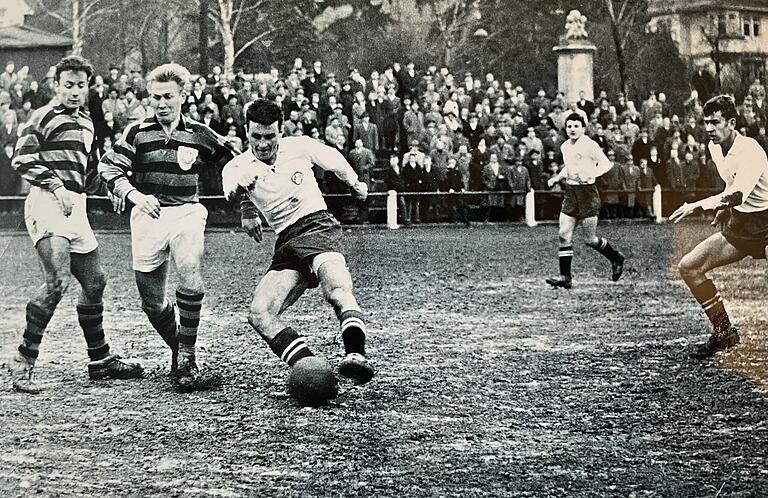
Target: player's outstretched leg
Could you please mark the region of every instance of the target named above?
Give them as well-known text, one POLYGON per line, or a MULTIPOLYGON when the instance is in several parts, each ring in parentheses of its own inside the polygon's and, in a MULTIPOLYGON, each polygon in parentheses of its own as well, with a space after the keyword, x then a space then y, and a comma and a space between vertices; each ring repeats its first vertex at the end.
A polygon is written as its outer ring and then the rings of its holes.
POLYGON ((691 357, 699 359, 710 357, 716 352, 728 349, 736 345, 740 340, 737 328, 732 325, 728 314, 716 286, 706 275, 709 270, 735 262, 744 258, 745 254, 729 244, 722 234, 716 233, 702 242, 682 258, 678 266, 681 275, 697 301, 702 307, 712 326, 712 333, 707 342, 697 346, 691 353, 691 357))
POLYGON ((583 220, 583 227, 585 234, 585 244, 590 247, 596 250, 610 261, 612 266, 612 281, 618 281, 622 275, 625 257, 622 253, 611 246, 607 239, 596 236, 597 217, 592 217, 583 220))
POLYGON ((344 256, 339 253, 324 253, 316 256, 313 264, 321 284, 324 296, 334 309, 340 322, 340 326, 345 352, 345 358, 340 362, 338 370, 340 375, 352 379, 361 384, 366 383, 373 378, 375 371, 368 361, 365 354, 366 327, 363 315, 353 294, 351 276, 347 268, 344 256))
POLYGON ((142 309, 153 327, 171 350, 171 375, 176 376, 178 364, 178 351, 179 347, 177 335, 177 320, 174 305, 166 299, 165 292, 169 263, 166 261, 152 271, 135 271, 135 277, 141 300, 142 309))
POLYGON ((572 237, 577 221, 577 219, 561 212, 559 220, 559 241, 558 258, 560 271, 558 276, 547 278, 546 282, 555 287, 562 287, 568 289, 572 288, 572 276, 571 269, 573 256, 572 237))
POLYGON ((41 389, 34 377, 34 367, 39 354, 39 348, 46 328, 56 308, 67 289, 71 275, 69 271, 70 262, 69 241, 60 237, 49 237, 39 241, 36 247, 42 265, 45 281, 38 295, 29 302, 26 307, 26 324, 21 343, 18 348, 18 352, 12 361, 10 367, 13 388, 17 391, 33 394, 39 393, 41 389))
POLYGON ((110 347, 106 340, 103 328, 103 293, 106 286, 106 278, 100 264, 98 248, 88 253, 82 254, 75 253, 71 254, 71 268, 72 274, 80 283, 82 290, 77 307, 78 321, 83 331, 87 346, 87 350, 90 361, 88 367, 89 377, 94 380, 110 378, 115 379, 126 379, 139 378, 143 376, 143 368, 138 364, 121 361, 120 356, 110 353, 110 347))

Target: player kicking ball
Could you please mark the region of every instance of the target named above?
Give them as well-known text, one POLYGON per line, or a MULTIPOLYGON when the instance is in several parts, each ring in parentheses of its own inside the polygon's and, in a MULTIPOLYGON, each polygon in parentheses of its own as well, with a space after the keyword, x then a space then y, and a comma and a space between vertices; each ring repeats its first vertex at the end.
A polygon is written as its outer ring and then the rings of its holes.
POLYGON ((710 320, 713 330, 707 342, 700 345, 691 353, 692 357, 702 359, 734 346, 739 342, 738 330, 731 323, 719 293, 712 280, 706 275, 710 270, 737 262, 748 256, 758 259, 766 258, 768 242, 768 160, 765 152, 755 140, 741 135, 736 129, 737 113, 734 100, 727 95, 719 95, 707 101, 703 109, 705 126, 710 139, 708 150, 726 187, 723 192, 691 204, 685 203, 670 215, 670 220, 676 223, 699 209, 716 211, 712 225, 720 225, 720 230, 703 241, 681 259, 678 266, 682 277, 710 320))
POLYGON ((283 116, 280 106, 260 98, 247 107, 246 114, 249 149, 227 164, 222 173, 224 193, 230 199, 240 198, 242 225, 248 235, 260 243, 262 239, 260 212, 278 235, 271 265, 256 287, 247 320, 281 360, 293 367, 304 358, 313 357, 304 337, 282 320, 281 314, 295 302, 307 288, 319 286, 338 317, 346 355, 339 365, 338 374, 362 384, 371 380, 375 372, 365 356, 365 341, 366 327, 363 315, 353 293, 352 279, 341 251, 342 226, 328 211, 312 170, 313 164, 333 173, 348 185, 356 198, 363 200, 367 197, 367 184, 359 181, 356 173, 339 152, 309 137, 281 137, 283 116))
POLYGON ((549 187, 565 179, 564 195, 559 220, 559 249, 558 253, 560 273, 557 277, 546 278, 546 282, 555 287, 572 288, 571 266, 573 255, 572 239, 576 226, 581 223, 586 245, 598 251, 610 261, 612 266, 612 281, 618 281, 622 274, 625 257, 605 239, 597 236, 596 232, 601 201, 595 182, 596 178, 606 173, 612 168, 612 164, 595 141, 585 135, 586 124, 581 114, 573 113, 566 118, 565 127, 569 139, 560 146, 565 166, 557 175, 548 180, 549 187))

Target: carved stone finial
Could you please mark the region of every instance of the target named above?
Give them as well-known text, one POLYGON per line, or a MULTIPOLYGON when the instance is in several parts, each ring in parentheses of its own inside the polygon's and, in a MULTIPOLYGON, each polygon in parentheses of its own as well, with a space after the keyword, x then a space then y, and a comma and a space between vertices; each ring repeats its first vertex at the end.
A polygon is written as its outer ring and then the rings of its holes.
POLYGON ((578 10, 571 10, 566 18, 565 31, 565 35, 564 37, 566 41, 575 40, 585 40, 588 38, 588 34, 585 29, 585 25, 587 20, 586 16, 582 15, 578 10))

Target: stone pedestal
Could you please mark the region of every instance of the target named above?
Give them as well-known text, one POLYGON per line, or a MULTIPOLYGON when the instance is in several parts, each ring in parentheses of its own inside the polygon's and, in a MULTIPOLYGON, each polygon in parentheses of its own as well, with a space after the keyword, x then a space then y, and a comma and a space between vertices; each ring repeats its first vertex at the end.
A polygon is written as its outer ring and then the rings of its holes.
POLYGON ((579 101, 579 93, 583 90, 586 100, 594 100, 593 65, 594 54, 596 50, 596 46, 585 40, 579 40, 559 45, 552 49, 558 54, 558 90, 564 92, 566 101, 570 103, 579 101))

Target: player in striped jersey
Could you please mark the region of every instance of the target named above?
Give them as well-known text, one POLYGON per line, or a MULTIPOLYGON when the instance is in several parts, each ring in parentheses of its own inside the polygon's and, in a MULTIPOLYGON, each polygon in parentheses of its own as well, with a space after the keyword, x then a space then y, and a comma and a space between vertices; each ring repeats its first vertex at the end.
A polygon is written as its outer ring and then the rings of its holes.
POLYGON ((166 64, 153 69, 148 76, 148 90, 154 116, 129 126, 111 150, 99 163, 99 172, 112 192, 121 199, 131 201, 134 205, 130 216, 132 240, 133 267, 143 309, 150 322, 172 351, 171 372, 181 390, 196 389, 198 374, 195 347, 204 292, 204 285, 200 265, 204 249, 204 232, 208 211, 198 200, 198 179, 204 168, 221 168, 235 156, 226 141, 205 125, 182 117, 181 108, 190 74, 186 68, 177 64, 166 64), (174 306, 166 297, 166 287, 169 270, 169 256, 173 258, 179 282, 176 292, 176 306, 178 310, 178 324, 174 306))
POLYGON ((730 348, 739 343, 738 330, 731 323, 719 293, 711 279, 705 274, 711 270, 737 262, 748 256, 763 260, 768 254, 768 159, 765 152, 754 139, 743 136, 736 130, 737 114, 735 103, 732 97, 720 94, 706 102, 703 109, 705 126, 710 139, 708 150, 726 187, 723 192, 691 204, 685 203, 669 217, 674 224, 699 209, 716 211, 712 224, 720 226, 721 230, 703 241, 681 259, 679 266, 681 275, 712 324, 713 330, 707 342, 698 346, 690 355, 702 359, 712 356, 716 352, 730 348))
POLYGON ((248 316, 248 321, 268 344, 274 353, 291 367, 301 359, 313 355, 302 336, 282 319, 282 313, 298 299, 307 288, 321 286, 325 298, 334 309, 338 318, 346 355, 339 365, 338 373, 362 384, 371 380, 375 372, 365 356, 366 327, 364 317, 353 293, 351 276, 342 253, 342 230, 340 224, 328 211, 312 170, 313 164, 333 173, 350 188, 354 196, 364 201, 367 196, 367 184, 359 181, 357 174, 339 152, 309 137, 281 137, 283 115, 279 106, 273 102, 260 99, 248 106, 246 113, 249 148, 226 166, 222 174, 225 194, 229 199, 241 194, 242 225, 248 235, 261 243, 262 237, 259 211, 278 235, 271 265, 256 287, 248 316))
POLYGON ((137 378, 143 375, 142 366, 121 361, 118 356, 111 353, 102 328, 103 296, 106 279, 100 263, 98 245, 86 215, 86 192, 95 193, 103 186, 96 175, 86 166, 94 144, 93 123, 84 110, 89 79, 93 71, 91 65, 82 57, 72 56, 62 59, 56 66, 56 100, 34 112, 17 143, 12 165, 20 175, 33 185, 25 202, 25 220, 44 272, 45 283, 38 294, 26 306, 26 326, 18 353, 11 365, 13 387, 21 392, 36 393, 41 391, 32 374, 44 332, 73 276, 83 287, 77 305, 78 318, 84 333, 90 360, 88 368, 91 379, 112 378, 137 378))
POLYGON ((605 239, 596 235, 598 219, 601 202, 595 182, 596 178, 608 172, 613 165, 600 148, 598 144, 585 134, 586 122, 582 113, 572 113, 566 118, 565 125, 568 138, 561 146, 561 151, 565 165, 559 174, 548 180, 548 186, 552 186, 565 178, 564 196, 559 221, 559 249, 558 254, 560 274, 555 277, 547 278, 546 282, 555 287, 572 288, 571 265, 573 257, 572 237, 577 225, 581 223, 584 234, 584 241, 586 245, 598 251, 612 263, 612 280, 617 281, 623 273, 624 256, 605 239))

